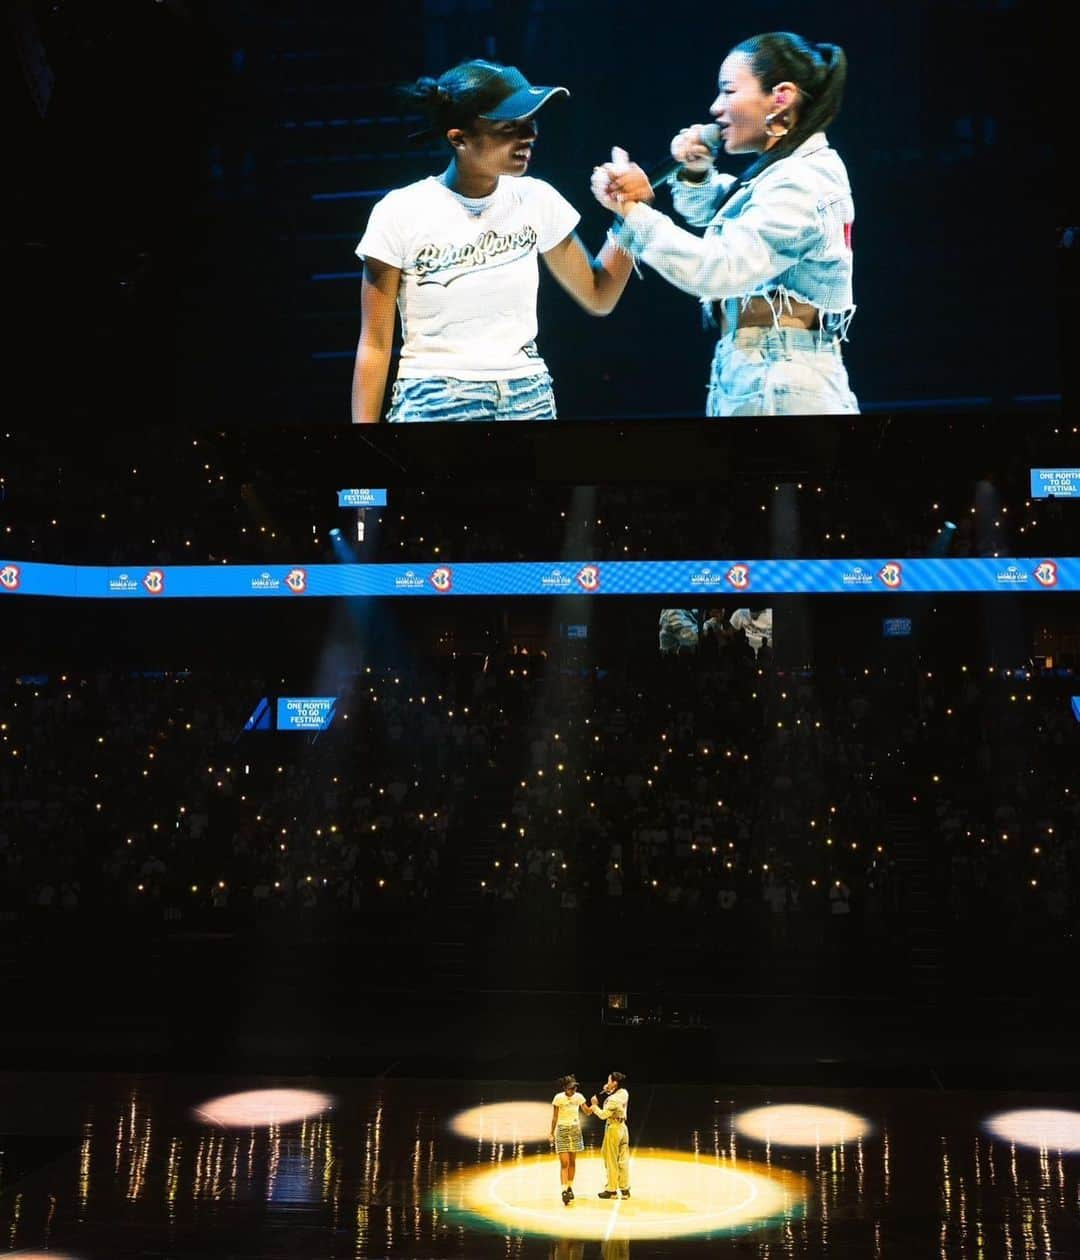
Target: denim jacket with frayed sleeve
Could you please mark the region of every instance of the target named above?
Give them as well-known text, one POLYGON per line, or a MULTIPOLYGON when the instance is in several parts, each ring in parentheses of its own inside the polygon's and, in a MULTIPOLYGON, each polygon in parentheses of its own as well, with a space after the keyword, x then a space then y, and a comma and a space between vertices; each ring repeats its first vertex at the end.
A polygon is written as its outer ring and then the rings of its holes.
POLYGON ((820 131, 748 182, 717 210, 717 205, 735 179, 712 172, 707 180, 694 184, 672 178, 674 208, 691 224, 707 227, 702 238, 677 226, 668 216, 643 203, 634 206, 615 234, 618 244, 649 265, 677 287, 701 299, 703 304, 734 299, 744 305, 754 296, 766 296, 777 316, 791 299, 817 307, 822 328, 844 337, 854 311, 851 236, 854 209, 846 167, 820 131))

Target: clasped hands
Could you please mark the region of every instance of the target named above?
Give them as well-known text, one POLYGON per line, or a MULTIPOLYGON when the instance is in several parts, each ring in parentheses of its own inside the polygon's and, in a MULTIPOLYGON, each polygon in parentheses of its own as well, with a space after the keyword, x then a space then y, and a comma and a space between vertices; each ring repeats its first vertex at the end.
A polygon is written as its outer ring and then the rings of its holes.
POLYGON ((638 202, 651 203, 654 199, 654 193, 644 169, 630 161, 627 151, 618 147, 613 147, 610 162, 593 168, 590 185, 594 197, 600 204, 616 215, 623 216, 638 202))
MULTIPOLYGON (((638 165, 630 161, 627 151, 613 146, 610 162, 594 167, 590 183, 592 193, 600 204, 617 215, 623 216, 637 203, 652 203, 655 195, 646 172, 638 165)), ((695 125, 683 129, 671 140, 670 153, 688 171, 700 177, 712 168, 714 153, 703 141, 702 127, 695 125)))

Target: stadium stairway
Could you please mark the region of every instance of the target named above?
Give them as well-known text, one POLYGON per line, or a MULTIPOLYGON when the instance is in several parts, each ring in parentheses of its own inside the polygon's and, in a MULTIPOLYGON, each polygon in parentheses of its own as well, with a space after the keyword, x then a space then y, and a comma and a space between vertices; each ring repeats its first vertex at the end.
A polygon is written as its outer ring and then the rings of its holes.
POLYGON ((889 845, 897 878, 900 882, 906 926, 909 979, 913 995, 928 1002, 939 1001, 944 981, 944 932, 939 901, 933 881, 928 837, 917 816, 909 813, 891 813, 888 818, 889 845))
POLYGON ((495 841, 500 821, 506 814, 505 788, 495 782, 482 786, 469 804, 462 829, 463 841, 455 854, 449 856, 443 939, 432 943, 431 967, 434 980, 440 988, 458 989, 482 986, 481 968, 485 951, 482 947, 482 926, 486 921, 483 882, 492 870, 495 857, 495 841))

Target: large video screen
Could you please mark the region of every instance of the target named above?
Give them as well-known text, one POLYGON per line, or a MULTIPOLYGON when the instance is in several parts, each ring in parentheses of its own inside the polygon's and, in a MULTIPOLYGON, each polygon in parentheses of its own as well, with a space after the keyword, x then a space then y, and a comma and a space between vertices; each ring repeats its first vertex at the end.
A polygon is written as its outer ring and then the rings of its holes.
MULTIPOLYGON (((156 404, 201 424, 206 419, 410 422, 856 414, 1051 405, 1058 395, 1056 245, 1071 237, 1063 224, 1050 94, 1031 89, 1043 76, 1045 25, 1023 3, 767 4, 748 15, 716 10, 665 21, 646 0, 569 0, 553 7, 369 3, 361 19, 350 5, 283 6, 271 17, 167 7, 137 28, 119 15, 110 24, 108 75, 91 65, 90 46, 66 14, 36 25, 24 6, 18 34, 30 94, 21 109, 37 119, 19 156, 33 174, 26 182, 27 267, 18 274, 31 313, 21 335, 44 363, 43 335, 63 271, 60 244, 69 242, 46 191, 54 166, 91 181, 99 190, 83 232, 95 235, 95 266, 64 251, 63 266, 84 270, 87 310, 109 353, 76 350, 89 371, 79 377, 84 402, 109 383, 126 398, 137 381, 156 384, 156 404), (110 152, 84 143, 98 119, 110 118, 110 152)), ((75 387, 61 378, 49 384, 58 396, 75 387)))
MULTIPOLYGON (((995 401, 1055 392, 1054 345, 1023 344, 1007 361, 989 362, 984 349, 1010 296, 1054 291, 1051 148, 1032 144, 1030 108, 1009 89, 958 108, 950 50, 961 40, 971 73, 1008 85, 1033 49, 1034 33, 1021 5, 988 9, 924 4, 884 10, 835 5, 760 12, 752 23, 715 16, 687 49, 676 24, 659 23, 649 6, 621 6, 604 39, 610 65, 648 65, 648 107, 640 108, 606 85, 574 31, 601 6, 570 6, 536 19, 511 57, 538 85, 566 85, 568 101, 534 88, 546 105, 528 120, 477 124, 482 136, 454 131, 450 98, 480 70, 449 69, 469 37, 445 28, 427 42, 428 62, 437 47, 448 66, 416 65, 437 78, 436 125, 427 126, 424 154, 358 165, 348 204, 362 227, 369 282, 390 263, 401 273, 396 295, 406 325, 389 404, 390 420, 466 418, 485 414, 485 403, 420 381, 443 374, 475 380, 487 370, 539 383, 549 368, 562 416, 617 416, 815 414, 995 401), (973 212, 1013 163, 1027 172, 1007 250, 988 219, 973 212), (616 229, 594 296, 592 273, 583 282, 556 241, 572 222, 590 253, 600 253, 607 227, 616 229), (507 148, 505 168, 485 204, 469 161, 479 139, 507 148), (486 365, 451 330, 472 328, 479 339, 487 317, 519 359, 486 365), (534 322, 532 291, 510 277, 528 252, 539 253, 546 276, 534 322), (636 167, 612 195, 593 168, 616 170, 636 167), (528 335, 519 335, 509 314, 514 300, 529 307, 528 335), (773 25, 813 33, 806 41, 768 34, 773 25), (688 160, 661 180, 672 148, 688 160), (427 342, 427 329, 445 330, 446 347, 427 342), (927 338, 943 352, 922 353, 927 338)), ((535 389, 496 405, 490 414, 547 415, 535 389)), ((361 356, 356 419, 375 419, 369 362, 361 356)))
MULTIPOLYGON (((461 133, 452 103, 479 77, 497 97, 514 86, 456 58, 476 39, 445 26, 428 39, 416 73, 437 77, 415 126, 424 136, 415 157, 383 131, 389 149, 352 168, 341 211, 363 231, 358 248, 367 261, 368 331, 362 329, 353 418, 376 419, 379 365, 368 353, 386 304, 373 296, 395 270, 400 333, 387 387, 390 420, 544 417, 552 400, 540 400, 550 374, 558 414, 568 418, 820 414, 997 402, 1056 392, 1054 341, 1024 337, 1008 357, 986 356, 1001 310, 1027 293, 1055 291, 1052 149, 1032 138, 1031 106, 1008 85, 1021 80, 1036 38, 1022 6, 915 5, 886 9, 828 5, 759 11, 750 20, 711 14, 687 49, 678 23, 660 23, 650 6, 618 6, 618 20, 605 24, 602 6, 571 5, 535 18, 510 48, 544 107, 521 121, 479 121, 461 133), (647 66, 647 104, 613 92, 590 59, 591 40, 574 38, 585 21, 604 26, 605 60, 620 67, 647 66), (974 212, 1012 167, 1025 170, 1006 249, 991 219, 974 212), (960 38, 968 73, 1005 86, 982 98, 957 103, 952 56, 960 38), (575 247, 561 243, 571 224, 590 255, 603 255, 593 272, 574 270, 575 247), (510 381, 492 403, 474 385, 486 374, 510 381), (543 276, 537 313, 534 294, 536 253, 543 276), (807 40, 768 34, 774 28, 807 32, 807 40), (687 160, 664 175, 673 149, 687 160)), ((343 264, 320 279, 321 292, 361 283, 343 264)), ((522 99, 487 109, 495 119, 529 104, 527 87, 522 99)))

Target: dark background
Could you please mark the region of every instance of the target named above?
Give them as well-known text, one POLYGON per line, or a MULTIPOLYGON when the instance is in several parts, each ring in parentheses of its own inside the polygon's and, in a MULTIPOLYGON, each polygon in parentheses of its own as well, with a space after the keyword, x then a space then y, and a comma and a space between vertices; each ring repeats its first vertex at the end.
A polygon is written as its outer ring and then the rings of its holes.
MULTIPOLYGON (((1075 998, 1059 982, 1076 960, 1077 824, 1069 788, 1078 730, 1067 709, 1076 682, 1077 598, 951 597, 774 599, 775 649, 755 658, 742 641, 666 658, 657 653, 658 599, 467 601, 312 601, 265 608, 252 601, 174 601, 174 606, 83 601, 76 618, 52 601, 16 600, 0 631, 6 668, 0 676, 0 991, 15 1016, 0 1043, 0 1066, 206 1067, 371 1072, 400 1054, 403 1073, 474 1076, 483 1069, 543 1073, 553 1040, 599 1059, 629 1055, 655 1078, 924 1083, 949 1064, 950 1082, 1047 1086, 1074 1071, 1075 998), (635 870, 614 902, 602 875, 614 839, 629 864, 642 818, 668 827, 701 774, 712 788, 692 808, 708 814, 715 793, 734 811, 713 833, 736 849, 738 912, 719 919, 714 895, 672 904, 635 870), (331 693, 350 715, 321 736, 243 733, 243 723, 262 696, 331 693), (394 866, 385 895, 373 886, 380 849, 367 824, 392 835, 398 859, 433 844, 416 815, 451 810, 438 870, 410 894, 394 866), (536 841, 514 837, 519 820, 542 845, 563 850, 569 871, 502 896, 507 867, 536 841), (487 732, 485 750, 422 734, 415 697, 424 691, 431 710, 460 710, 487 732), (789 872, 802 888, 798 911, 773 921, 762 896, 764 862, 789 872), (538 784, 533 739, 561 730, 542 762, 564 792, 517 815, 518 783, 538 784), (342 901, 343 859, 322 830, 332 822, 359 853, 357 902, 342 901), (647 1023, 638 1031, 600 1020, 605 991, 627 992, 647 1023), (853 888, 851 919, 835 922, 824 891, 841 874, 853 888), (623 774, 654 771, 664 749, 671 757, 636 810, 623 774), (256 899, 258 881, 297 879, 280 904, 256 899), (912 638, 882 639, 883 616, 911 615, 912 638), (375 795, 399 776, 407 789, 399 810, 375 795), (807 820, 828 818, 838 847, 826 848, 807 820), (184 809, 209 815, 204 833, 187 835, 184 809), (561 624, 591 621, 586 642, 564 638, 561 624), (318 874, 315 904, 298 901, 308 871, 318 874), (144 873, 148 856, 165 859, 161 880, 144 873), (1023 666, 1050 648, 1056 669, 1023 666), (404 713, 406 736, 393 737, 391 713, 404 713), (812 751, 819 721, 831 753, 812 751), (577 890, 578 905, 559 904, 563 886, 577 890), (220 906, 211 888, 223 878, 230 894, 220 906)), ((654 857, 651 876, 693 885, 693 856, 654 857)))
MULTIPOLYGON (((844 111, 829 133, 851 173, 856 206, 856 317, 847 354, 853 385, 865 408, 898 412, 963 405, 1015 407, 1060 391, 1057 301, 1076 288, 1058 243, 1076 211, 1065 203, 1053 145, 1061 134, 1050 55, 1057 37, 1035 5, 996 0, 846 5, 761 3, 750 14, 695 6, 670 17, 643 0, 552 0, 516 5, 444 1, 272 3, 122 0, 103 9, 21 0, 7 48, 13 186, 5 244, 18 330, 12 346, 16 380, 38 413, 110 424, 123 420, 343 422, 359 322, 359 270, 353 252, 375 192, 439 171, 443 152, 410 145, 389 88, 477 54, 520 65, 535 83, 565 83, 573 97, 544 111, 535 173, 553 182, 581 210, 583 239, 598 249, 608 218, 588 197, 588 170, 618 142, 648 164, 664 155, 674 129, 707 115, 719 62, 730 45, 755 31, 788 28, 845 46, 851 67, 844 111)), ((609 320, 593 321, 546 281, 541 293, 541 347, 556 377, 562 417, 700 414, 710 353, 693 301, 648 272, 609 320)))

